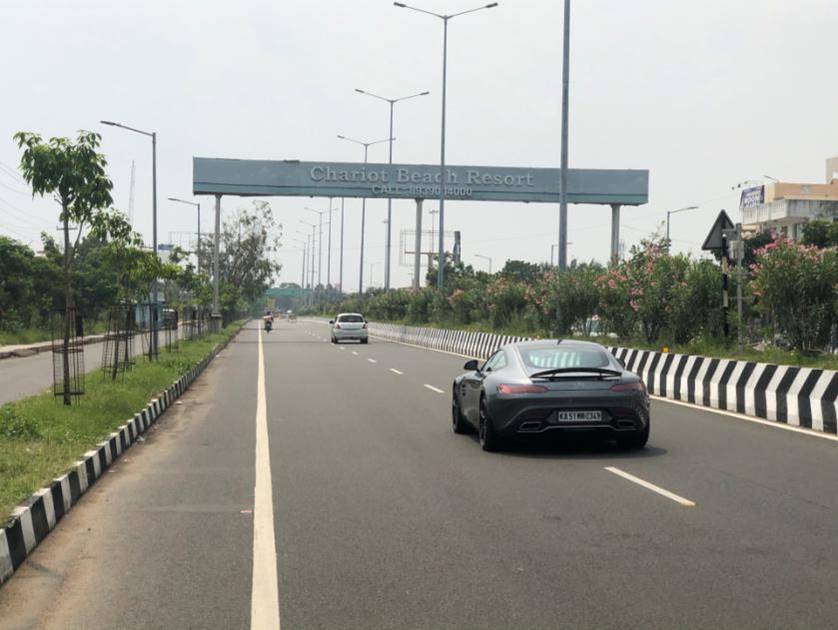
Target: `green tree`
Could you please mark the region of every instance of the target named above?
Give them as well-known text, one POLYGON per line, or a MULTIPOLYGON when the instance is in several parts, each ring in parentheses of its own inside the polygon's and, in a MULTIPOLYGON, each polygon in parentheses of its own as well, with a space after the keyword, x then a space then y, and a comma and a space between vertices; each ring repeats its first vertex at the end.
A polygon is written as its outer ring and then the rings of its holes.
POLYGON ((70 393, 70 371, 68 353, 70 330, 69 310, 72 304, 71 287, 71 271, 77 249, 85 227, 89 226, 100 232, 107 232, 109 217, 104 210, 112 204, 112 183, 105 173, 106 159, 98 150, 101 140, 99 134, 81 130, 75 142, 65 138, 55 137, 46 142, 37 133, 19 132, 14 136, 19 148, 23 149, 20 165, 21 173, 32 189, 33 195, 54 195, 61 207, 60 219, 64 229, 63 268, 63 288, 65 304, 65 322, 63 334, 63 378, 64 384, 63 401, 65 405, 71 404, 70 393), (71 222, 75 223, 77 231, 74 244, 70 243, 69 228, 71 222))
POLYGON ((822 219, 817 219, 804 224, 801 242, 806 245, 812 245, 821 248, 834 247, 838 246, 838 221, 829 221, 822 219))

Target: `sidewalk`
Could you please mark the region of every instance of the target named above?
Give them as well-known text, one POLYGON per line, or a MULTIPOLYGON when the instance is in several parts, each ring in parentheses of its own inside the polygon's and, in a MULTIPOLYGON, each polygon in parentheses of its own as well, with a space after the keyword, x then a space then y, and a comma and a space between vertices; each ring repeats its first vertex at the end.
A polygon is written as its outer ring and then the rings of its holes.
MULTIPOLYGON (((0 346, 0 359, 29 357, 42 352, 51 350, 52 345, 50 341, 43 341, 31 344, 6 345, 0 346)), ((102 341, 105 335, 99 334, 84 337, 84 344, 97 343, 102 341)))

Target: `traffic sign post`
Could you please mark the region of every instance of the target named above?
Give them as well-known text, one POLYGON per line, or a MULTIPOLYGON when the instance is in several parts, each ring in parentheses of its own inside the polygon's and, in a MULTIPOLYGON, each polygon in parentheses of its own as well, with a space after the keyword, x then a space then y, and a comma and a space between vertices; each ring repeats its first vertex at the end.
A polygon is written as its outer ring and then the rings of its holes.
POLYGON ((729 337, 729 323, 728 319, 729 301, 729 273, 728 250, 728 234, 735 226, 725 211, 721 210, 702 246, 703 250, 720 252, 721 258, 721 266, 723 281, 723 333, 725 337, 729 337))

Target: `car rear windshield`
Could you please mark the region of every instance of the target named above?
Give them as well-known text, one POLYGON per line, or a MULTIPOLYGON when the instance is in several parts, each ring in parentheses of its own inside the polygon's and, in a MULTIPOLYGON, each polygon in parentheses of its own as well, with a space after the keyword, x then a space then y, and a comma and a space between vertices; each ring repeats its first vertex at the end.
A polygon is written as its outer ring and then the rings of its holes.
POLYGON ((338 319, 339 322, 344 323, 362 323, 364 320, 362 316, 358 315, 341 315, 338 319))
POLYGON ((524 349, 519 350, 525 365, 533 370, 570 367, 580 367, 589 368, 610 367, 610 362, 608 356, 605 352, 594 348, 578 348, 556 346, 556 347, 524 349))

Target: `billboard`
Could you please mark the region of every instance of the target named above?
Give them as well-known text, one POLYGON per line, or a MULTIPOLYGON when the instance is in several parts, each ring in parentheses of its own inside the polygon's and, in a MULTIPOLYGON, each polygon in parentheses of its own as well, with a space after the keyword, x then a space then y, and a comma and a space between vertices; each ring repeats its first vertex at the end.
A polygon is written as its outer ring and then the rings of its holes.
MULTIPOLYGON (((194 157, 193 162, 193 193, 199 195, 344 197, 426 199, 439 197, 442 176, 439 165, 327 162, 244 160, 194 157)), ((444 182, 446 199, 453 200, 536 202, 558 203, 560 170, 553 168, 458 166, 445 167, 444 182)), ((637 205, 648 203, 648 170, 568 169, 568 202, 573 203, 637 205)))
POLYGON ((758 186, 745 189, 742 191, 740 199, 740 210, 743 210, 755 207, 764 203, 765 195, 765 190, 764 186, 758 186))

